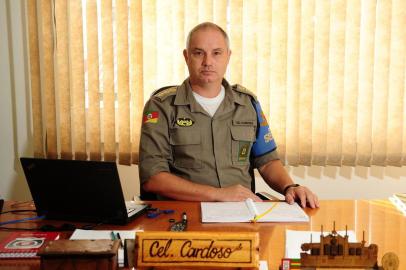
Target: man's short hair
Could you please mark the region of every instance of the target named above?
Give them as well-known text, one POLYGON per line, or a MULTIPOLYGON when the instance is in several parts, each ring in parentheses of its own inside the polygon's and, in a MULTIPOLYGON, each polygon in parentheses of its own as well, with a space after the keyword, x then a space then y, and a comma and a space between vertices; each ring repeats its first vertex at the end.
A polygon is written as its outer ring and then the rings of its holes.
POLYGON ((189 33, 187 37, 186 44, 186 49, 189 49, 190 41, 193 34, 198 31, 204 29, 209 29, 209 28, 217 30, 222 34, 226 42, 227 48, 228 49, 230 48, 229 39, 228 35, 227 34, 221 27, 214 23, 210 22, 204 22, 200 24, 199 24, 192 29, 189 33))

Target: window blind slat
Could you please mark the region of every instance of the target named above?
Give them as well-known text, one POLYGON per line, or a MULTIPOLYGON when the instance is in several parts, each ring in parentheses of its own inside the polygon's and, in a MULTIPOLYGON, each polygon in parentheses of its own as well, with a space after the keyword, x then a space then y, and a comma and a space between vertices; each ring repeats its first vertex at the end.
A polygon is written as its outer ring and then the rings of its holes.
POLYGON ((100 97, 99 90, 100 92, 99 69, 99 46, 97 10, 97 0, 88 0, 86 6, 87 53, 87 67, 88 89, 88 95, 89 99, 87 128, 88 132, 89 144, 90 160, 101 160, 100 112, 100 97))
POLYGON ((405 77, 406 42, 406 33, 404 23, 406 16, 406 2, 401 0, 392 0, 392 17, 391 38, 389 76, 388 110, 388 128, 387 133, 389 140, 387 140, 387 151, 388 155, 387 160, 390 165, 401 166, 402 152, 405 153, 406 140, 404 138, 405 115, 404 106, 405 77), (402 139, 403 141, 403 148, 398 146, 402 145, 402 139))
POLYGON ((156 38, 156 58, 157 60, 156 71, 154 74, 155 79, 157 84, 154 88, 159 88, 164 86, 171 85, 174 71, 174 60, 177 54, 181 53, 170 45, 174 44, 173 43, 173 26, 171 22, 172 15, 171 2, 164 0, 158 0, 156 3, 156 29, 157 33, 156 38), (165 45, 157 45, 159 44, 167 44, 165 45))
POLYGON ((344 58, 345 66, 344 70, 343 107, 343 127, 342 134, 343 138, 342 155, 343 153, 342 162, 343 165, 354 166, 356 163, 356 149, 357 145, 356 141, 357 127, 357 110, 358 88, 359 60, 360 50, 359 52, 360 41, 359 37, 360 31, 360 13, 361 4, 359 0, 351 2, 351 5, 347 4, 346 15, 346 25, 345 48, 345 54, 344 58))
POLYGON ((286 1, 272 1, 272 8, 271 51, 270 86, 269 97, 271 105, 270 110, 270 115, 268 119, 271 130, 278 146, 278 152, 282 161, 285 162, 286 148, 286 89, 287 79, 286 75, 287 71, 287 38, 288 6, 286 1))
POLYGON ((172 31, 172 37, 171 39, 173 43, 172 49, 176 53, 172 53, 173 61, 173 72, 171 80, 171 84, 179 84, 185 79, 187 75, 185 71, 185 63, 184 58, 182 52, 185 47, 185 31, 184 27, 185 23, 185 19, 184 0, 176 0, 172 1, 173 11, 171 15, 172 31))
MULTIPOLYGON (((269 115, 270 99, 269 100, 270 82, 270 57, 271 53, 270 49, 271 43, 271 34, 270 30, 272 26, 271 22, 272 10, 272 6, 267 4, 266 5, 267 0, 261 0, 258 4, 257 11, 258 15, 257 28, 258 29, 256 37, 257 51, 257 55, 256 59, 257 63, 257 69, 256 92, 257 96, 260 101, 261 107, 265 115, 269 115)), ((232 58, 235 57, 233 52, 231 56, 232 58)))
POLYGON ((313 97, 313 118, 312 147, 313 155, 312 162, 316 165, 320 165, 324 166, 326 164, 327 116, 327 106, 328 98, 327 94, 328 90, 329 50, 330 2, 329 1, 317 0, 315 8, 315 33, 314 56, 314 74, 313 97))
POLYGON ((373 165, 386 164, 387 150, 386 143, 387 137, 388 97, 389 63, 390 40, 391 8, 390 1, 379 1, 377 4, 377 11, 375 39, 375 55, 373 89, 373 94, 372 131, 372 139, 374 143, 372 150, 372 160, 371 162, 373 165))
POLYGON ((32 106, 33 130, 33 135, 34 157, 44 157, 45 155, 44 151, 43 124, 42 105, 40 65, 40 58, 39 47, 38 32, 37 9, 37 1, 28 1, 27 4, 28 28, 29 34, 28 38, 29 44, 30 84, 32 101, 31 102, 32 106))
POLYGON ((232 55, 230 61, 228 69, 229 73, 228 79, 233 83, 237 83, 241 84, 242 82, 242 38, 243 25, 242 27, 243 17, 243 11, 242 9, 243 1, 241 0, 230 1, 230 26, 228 30, 230 41, 230 46, 232 51, 232 55))
POLYGON ((344 47, 345 43, 346 11, 346 0, 340 0, 338 1, 332 1, 330 9, 330 26, 329 57, 328 91, 327 126, 327 143, 326 147, 327 163, 328 165, 339 166, 341 165, 342 155, 342 139, 343 117, 342 113, 343 109, 344 68, 344 47))
POLYGON ((248 5, 243 5, 243 23, 242 21, 243 28, 242 51, 251 52, 242 54, 242 61, 243 73, 242 84, 248 89, 254 93, 258 92, 257 91, 257 76, 253 76, 253 74, 257 74, 257 44, 256 31, 251 30, 257 28, 257 18, 258 14, 257 10, 257 6, 255 2, 253 2, 248 5))
POLYGON ((119 163, 128 165, 131 164, 131 155, 130 132, 130 109, 129 80, 128 37, 128 7, 127 0, 116 0, 116 7, 117 35, 117 83, 118 97, 119 137, 119 163))
POLYGON ((102 54, 103 64, 102 68, 103 80, 102 78, 103 86, 103 109, 102 116, 103 122, 104 156, 105 161, 116 161, 115 120, 115 104, 114 81, 114 68, 113 37, 112 3, 111 0, 101 0, 102 44, 102 54))
POLYGON ((61 158, 66 159, 72 159, 73 157, 72 151, 71 111, 70 93, 69 70, 69 56, 68 27, 67 0, 55 1, 55 22, 56 66, 55 83, 58 94, 59 124, 60 149, 61 158))
POLYGON ((286 96, 287 100, 286 115, 286 155, 290 165, 296 166, 299 164, 298 129, 299 105, 300 61, 300 32, 301 10, 301 5, 300 0, 296 0, 294 1, 289 1, 288 6, 287 53, 287 77, 286 96))
POLYGON ((372 103, 373 81, 374 57, 374 46, 375 24, 375 13, 376 5, 375 1, 363 1, 361 7, 360 47, 359 70, 358 103, 357 118, 357 163, 363 166, 370 166, 371 162, 371 150, 372 140, 371 136, 372 132, 372 103))
MULTIPOLYGON (((198 6, 198 0, 185 0, 184 5, 184 10, 186 11, 186 15, 184 19, 185 21, 185 35, 184 37, 186 42, 187 35, 190 30, 199 23, 198 6)), ((185 66, 185 71, 187 71, 187 69, 185 66)))
POLYGON ((214 13, 213 16, 213 22, 217 24, 222 28, 225 30, 227 29, 227 0, 213 0, 214 13))
POLYGON ((142 115, 142 110, 144 102, 143 87, 143 53, 142 26, 143 28, 142 19, 142 1, 140 0, 130 2, 130 44, 130 81, 131 103, 131 113, 132 121, 131 137, 132 145, 131 143, 132 161, 134 163, 138 163, 139 159, 139 143, 142 115))
POLYGON ((199 0, 198 3, 198 14, 199 22, 213 21, 213 0, 199 0))
POLYGON ((311 165, 312 143, 311 139, 312 137, 312 111, 313 89, 313 79, 314 65, 313 61, 314 55, 314 28, 315 0, 306 1, 306 4, 301 6, 301 12, 300 47, 300 76, 299 105, 298 109, 299 111, 299 141, 298 145, 299 151, 299 160, 300 164, 307 165, 311 165))
POLYGON ((143 70, 144 74, 144 83, 145 95, 149 97, 151 93, 159 87, 156 82, 157 60, 157 29, 156 6, 155 1, 142 1, 143 27, 143 58, 149 60, 144 62, 143 70))
POLYGON ((72 116, 72 125, 74 130, 73 141, 75 155, 75 159, 87 159, 86 144, 85 100, 84 65, 83 38, 83 27, 82 0, 69 0, 69 35, 70 67, 70 78, 72 98, 72 109, 74 113, 72 116))
POLYGON ((46 135, 46 152, 48 158, 58 158, 57 143, 56 114, 54 72, 54 57, 53 18, 52 4, 50 0, 42 0, 40 3, 40 15, 37 17, 41 18, 40 29, 40 41, 41 65, 40 67, 42 72, 41 77, 43 89, 45 106, 46 135))

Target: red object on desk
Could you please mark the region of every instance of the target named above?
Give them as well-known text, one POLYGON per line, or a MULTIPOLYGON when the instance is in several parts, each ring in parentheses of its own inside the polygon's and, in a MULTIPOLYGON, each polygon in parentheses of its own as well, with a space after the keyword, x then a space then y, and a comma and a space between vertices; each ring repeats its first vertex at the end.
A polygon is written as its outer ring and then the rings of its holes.
POLYGON ((37 252, 41 246, 43 246, 45 242, 52 240, 58 239, 60 233, 56 232, 13 232, 0 242, 0 259, 15 258, 36 258, 37 252))

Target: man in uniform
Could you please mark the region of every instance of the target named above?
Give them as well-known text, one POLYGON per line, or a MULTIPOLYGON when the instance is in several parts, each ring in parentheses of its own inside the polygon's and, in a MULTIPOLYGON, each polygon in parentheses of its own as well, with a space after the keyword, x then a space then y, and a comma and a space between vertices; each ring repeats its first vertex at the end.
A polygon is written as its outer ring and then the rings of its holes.
POLYGON ((212 23, 203 23, 196 26, 189 34, 186 48, 183 52, 190 76, 180 86, 166 87, 155 92, 144 107, 140 149, 140 162, 139 166, 142 192, 154 193, 159 199, 170 199, 190 201, 241 201, 251 197, 254 201, 262 201, 253 193, 254 185, 253 169, 257 168, 268 185, 285 196, 286 202, 291 203, 298 201, 303 207, 307 205, 313 208, 319 206, 317 196, 307 188, 293 183, 278 157, 274 140, 257 98, 250 91, 239 85, 231 85, 223 78, 231 55, 228 37, 222 28, 212 23))

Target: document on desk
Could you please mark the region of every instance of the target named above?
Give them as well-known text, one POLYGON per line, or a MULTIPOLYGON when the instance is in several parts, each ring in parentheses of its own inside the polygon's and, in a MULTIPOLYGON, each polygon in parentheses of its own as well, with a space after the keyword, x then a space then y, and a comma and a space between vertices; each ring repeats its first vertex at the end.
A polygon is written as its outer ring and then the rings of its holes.
POLYGON ((251 222, 255 220, 257 222, 308 222, 309 218, 303 210, 296 203, 291 205, 285 202, 253 202, 251 199, 246 201, 238 202, 201 202, 202 223, 207 223, 251 222))

